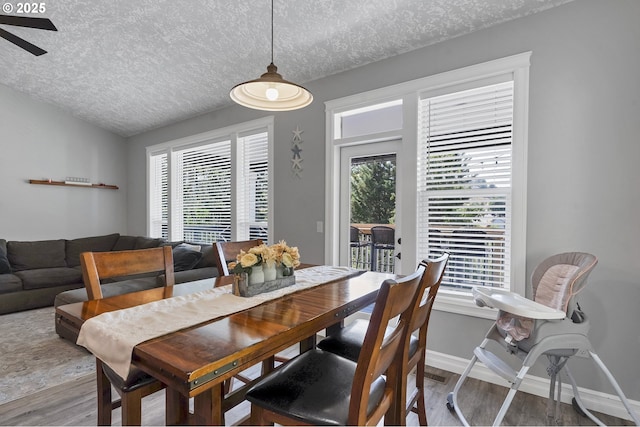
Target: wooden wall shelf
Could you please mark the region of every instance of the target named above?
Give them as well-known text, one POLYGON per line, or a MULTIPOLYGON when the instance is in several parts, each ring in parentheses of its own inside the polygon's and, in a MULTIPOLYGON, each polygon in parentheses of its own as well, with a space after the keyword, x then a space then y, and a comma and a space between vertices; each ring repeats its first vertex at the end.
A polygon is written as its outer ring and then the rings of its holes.
POLYGON ((36 180, 30 179, 29 182, 31 184, 43 185, 66 186, 80 187, 89 188, 96 188, 117 190, 119 187, 115 185, 99 184, 92 184, 88 185, 68 183, 61 181, 40 180, 36 180))

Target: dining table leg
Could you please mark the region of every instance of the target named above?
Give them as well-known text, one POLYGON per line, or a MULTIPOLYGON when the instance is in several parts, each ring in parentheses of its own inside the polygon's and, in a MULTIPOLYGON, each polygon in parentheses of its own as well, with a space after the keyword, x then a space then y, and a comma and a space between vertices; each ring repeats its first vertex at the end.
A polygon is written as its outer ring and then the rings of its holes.
POLYGON ((165 419, 166 425, 186 425, 190 424, 189 419, 189 399, 181 393, 170 387, 166 387, 166 421, 165 419))
POLYGON ((221 426, 225 425, 224 414, 223 410, 224 386, 223 382, 220 383, 194 397, 194 415, 195 419, 193 420, 195 425, 212 425, 221 426))

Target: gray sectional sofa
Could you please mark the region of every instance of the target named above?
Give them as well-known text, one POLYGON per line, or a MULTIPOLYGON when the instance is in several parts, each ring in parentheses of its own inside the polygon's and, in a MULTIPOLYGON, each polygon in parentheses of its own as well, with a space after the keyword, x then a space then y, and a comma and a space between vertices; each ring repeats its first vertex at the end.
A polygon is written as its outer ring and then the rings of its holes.
MULTIPOLYGON (((87 295, 84 287, 80 265, 79 254, 88 251, 114 251, 150 248, 168 244, 173 245, 175 277, 177 283, 218 276, 211 245, 198 245, 198 247, 180 242, 169 243, 161 239, 115 234, 68 240, 64 239, 37 241, 7 241, 0 238, 0 314, 8 313, 52 305, 58 305, 87 300, 87 295)), ((104 295, 109 296, 163 285, 163 276, 150 276, 146 277, 123 277, 108 285, 103 286, 104 295)))

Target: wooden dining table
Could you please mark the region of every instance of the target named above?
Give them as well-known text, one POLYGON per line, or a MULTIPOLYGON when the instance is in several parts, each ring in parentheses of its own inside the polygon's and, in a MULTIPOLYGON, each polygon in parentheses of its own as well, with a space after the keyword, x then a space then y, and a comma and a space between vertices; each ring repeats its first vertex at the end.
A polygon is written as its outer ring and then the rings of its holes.
MULTIPOLYGON (((135 345, 131 363, 166 384, 166 424, 223 425, 225 412, 243 401, 245 392, 250 384, 225 395, 224 381, 252 366, 263 362, 263 374, 272 369, 275 354, 301 342, 301 352, 315 345, 316 333, 323 330, 340 327, 346 317, 374 302, 381 282, 396 275, 374 272, 365 272, 358 276, 330 281, 311 288, 295 292, 248 309, 158 337, 135 345), (194 412, 189 414, 189 400, 194 397, 194 412)), ((231 275, 220 278, 203 280, 176 285, 172 289, 158 288, 96 300, 60 306, 55 311, 66 321, 79 327, 87 320, 103 313, 137 306, 172 296, 183 295, 211 287, 224 285, 232 281, 231 275)))

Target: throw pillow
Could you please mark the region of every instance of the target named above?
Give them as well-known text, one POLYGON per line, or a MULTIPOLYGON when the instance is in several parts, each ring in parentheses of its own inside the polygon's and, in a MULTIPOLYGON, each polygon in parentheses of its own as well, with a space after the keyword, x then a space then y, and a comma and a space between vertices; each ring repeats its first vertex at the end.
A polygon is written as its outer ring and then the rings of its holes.
POLYGON ((172 250, 173 255, 174 267, 174 272, 190 270, 199 262, 203 254, 200 252, 192 249, 185 244, 180 244, 172 250))
POLYGON ((9 261, 7 257, 6 240, 2 239, 0 239, 0 274, 6 274, 11 273, 11 267, 9 261))

